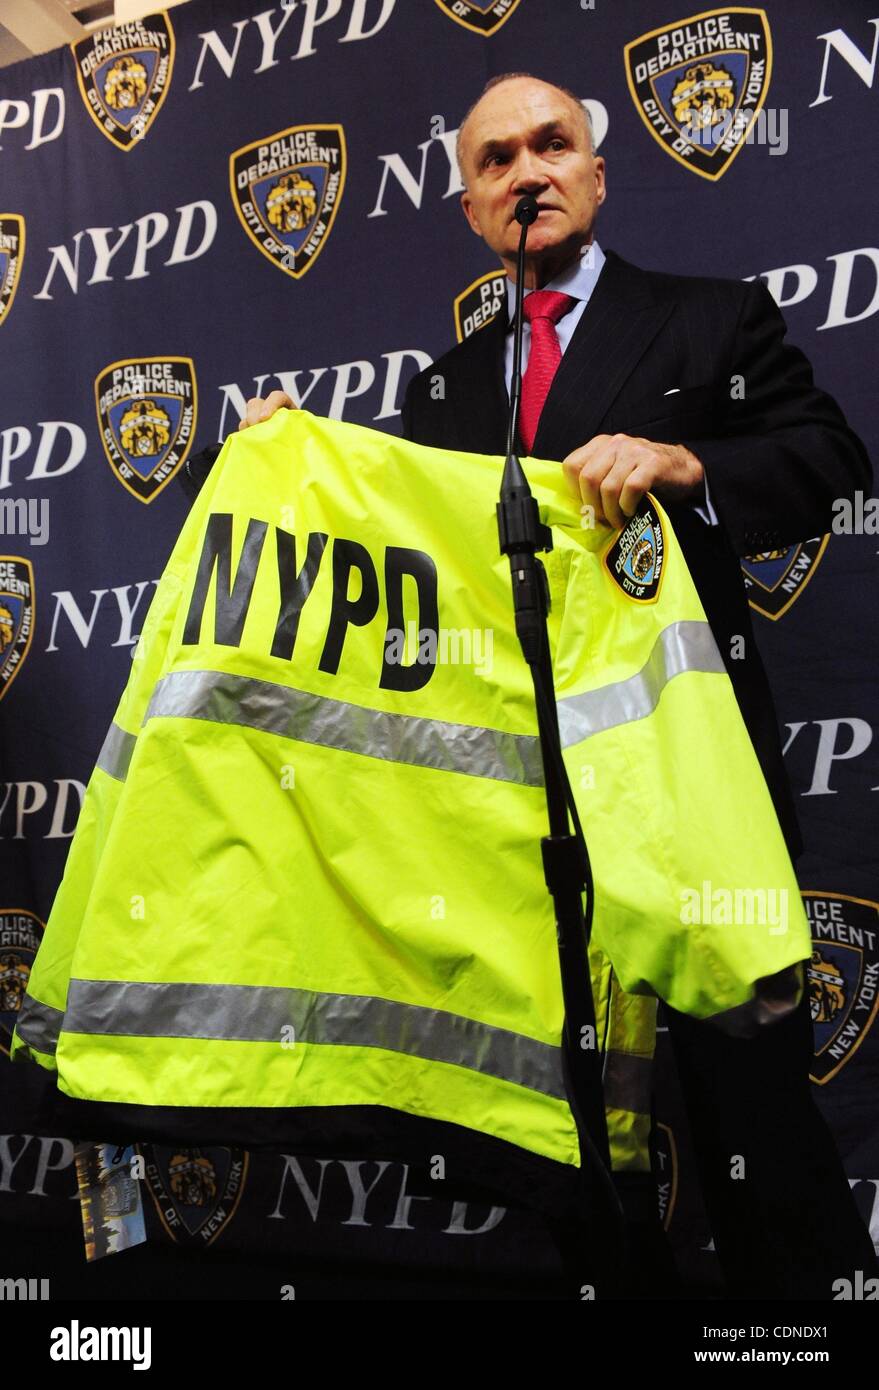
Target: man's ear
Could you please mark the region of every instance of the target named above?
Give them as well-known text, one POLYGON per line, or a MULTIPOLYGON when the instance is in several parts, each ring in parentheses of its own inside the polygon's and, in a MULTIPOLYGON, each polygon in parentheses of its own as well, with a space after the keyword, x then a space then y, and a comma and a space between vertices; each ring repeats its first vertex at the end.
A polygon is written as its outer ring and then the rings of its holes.
POLYGON ((463 211, 472 231, 481 238, 482 234, 478 219, 472 207, 472 201, 468 192, 462 193, 460 200, 463 211))
POLYGON ((606 166, 605 160, 601 157, 595 157, 594 163, 597 193, 597 201, 600 206, 604 202, 607 195, 607 191, 605 178, 606 166))

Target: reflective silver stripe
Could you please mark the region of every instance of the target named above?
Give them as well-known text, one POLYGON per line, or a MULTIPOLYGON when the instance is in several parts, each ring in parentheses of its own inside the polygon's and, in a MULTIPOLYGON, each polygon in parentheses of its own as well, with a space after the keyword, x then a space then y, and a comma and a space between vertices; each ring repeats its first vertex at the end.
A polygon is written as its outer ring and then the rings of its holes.
POLYGON ((54 1055, 64 1018, 63 1012, 36 1000, 26 992, 16 1019, 15 1030, 23 1042, 41 1052, 54 1055))
MULTIPOLYGON (((300 741, 381 759, 535 787, 543 786, 543 776, 538 737, 480 727, 374 710, 234 673, 210 671, 175 671, 161 679, 154 690, 144 721, 157 717, 186 717, 242 726, 300 741)), ((681 621, 664 628, 643 668, 634 676, 558 702, 562 747, 568 747, 596 733, 648 716, 656 707, 663 688, 675 676, 687 671, 726 672, 709 625, 701 621, 681 621)), ((97 764, 111 775, 124 780, 136 740, 114 724, 108 733, 97 764)))
POLYGON ((268 681, 215 671, 178 671, 165 676, 155 687, 144 722, 155 717, 186 717, 240 725, 306 743, 315 744, 380 759, 538 787, 544 784, 537 736, 513 734, 491 729, 375 710, 312 694, 268 681))
POLYGON ((725 673, 725 667, 708 622, 687 620, 671 624, 660 633, 646 663, 636 675, 560 701, 558 707, 562 747, 568 747, 605 730, 649 716, 656 708, 662 691, 671 679, 686 671, 725 673))
POLYGON ((284 1027, 293 1026, 295 1041, 326 1045, 373 1047, 464 1067, 561 1099, 566 1098, 559 1048, 513 1032, 441 1010, 374 997, 323 993, 283 987, 129 982, 71 979, 63 1032, 134 1037, 170 1037, 281 1043, 284 1027))
POLYGON ((652 1059, 610 1049, 606 1052, 603 1075, 604 1102, 606 1107, 643 1114, 651 1114, 651 1091, 652 1059))
POLYGON ((125 781, 136 741, 136 736, 128 733, 114 722, 110 726, 95 765, 111 776, 121 781, 125 781))

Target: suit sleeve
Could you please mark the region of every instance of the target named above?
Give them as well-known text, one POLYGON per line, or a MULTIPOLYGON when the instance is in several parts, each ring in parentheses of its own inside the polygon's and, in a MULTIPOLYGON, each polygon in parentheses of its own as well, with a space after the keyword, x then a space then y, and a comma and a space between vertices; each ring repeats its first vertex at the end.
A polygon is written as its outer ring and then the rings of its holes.
POLYGON ((417 377, 412 377, 407 385, 401 409, 401 437, 408 442, 417 442, 413 434, 414 424, 413 417, 414 411, 413 407, 414 383, 417 377))
POLYGON ((730 366, 729 398, 717 431, 719 438, 681 440, 704 464, 712 502, 740 556, 822 535, 831 528, 833 500, 852 497, 858 489, 870 491, 872 468, 862 442, 848 426, 834 398, 815 386, 811 366, 801 350, 784 341, 787 324, 763 282, 749 284, 737 323, 730 366))

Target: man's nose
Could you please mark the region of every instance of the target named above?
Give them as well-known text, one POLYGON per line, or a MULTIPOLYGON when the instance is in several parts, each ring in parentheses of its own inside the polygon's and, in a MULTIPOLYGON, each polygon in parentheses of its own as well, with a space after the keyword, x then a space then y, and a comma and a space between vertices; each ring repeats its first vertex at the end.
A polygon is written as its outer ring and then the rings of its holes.
POLYGON ((534 193, 545 189, 549 184, 539 156, 530 151, 524 151, 519 154, 513 167, 515 193, 530 192, 534 193))

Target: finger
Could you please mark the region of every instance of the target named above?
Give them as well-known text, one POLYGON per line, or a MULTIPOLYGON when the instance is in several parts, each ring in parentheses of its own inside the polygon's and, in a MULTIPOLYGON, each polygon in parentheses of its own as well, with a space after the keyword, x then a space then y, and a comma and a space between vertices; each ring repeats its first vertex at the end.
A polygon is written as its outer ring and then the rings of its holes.
POLYGON ((599 449, 609 441, 610 435, 599 435, 594 437, 584 445, 571 452, 563 461, 563 473, 574 496, 580 496, 580 486, 579 479, 582 468, 592 460, 599 449))
POLYGON ((259 420, 265 420, 271 417, 280 408, 298 409, 295 403, 287 393, 280 390, 275 390, 262 402, 262 406, 259 416, 259 420))
POLYGON ((262 398, 257 397, 246 400, 245 412, 239 424, 239 430, 247 428, 257 423, 260 417, 260 412, 265 402, 262 398))
POLYGON ((582 506, 593 508, 595 520, 600 523, 607 524, 608 518, 604 508, 601 488, 605 478, 614 466, 619 445, 611 436, 603 440, 592 452, 588 462, 581 468, 579 476, 579 489, 582 506))
POLYGON ((651 468, 652 456, 651 447, 639 440, 627 437, 618 447, 614 464, 605 476, 601 485, 601 497, 603 510, 611 525, 621 530, 636 510, 644 489, 640 484, 652 476, 651 468), (637 471, 639 475, 637 482, 632 486, 628 480, 637 471))
POLYGON ((621 507, 620 496, 627 478, 636 466, 627 452, 618 454, 613 465, 605 475, 600 485, 600 493, 601 507, 609 525, 618 530, 625 526, 629 518, 621 507))
POLYGON ((620 492, 619 501, 620 508, 627 518, 631 518, 637 510, 638 506, 645 495, 653 486, 652 470, 643 462, 631 471, 626 478, 620 492))

